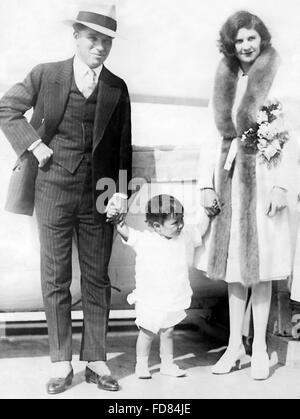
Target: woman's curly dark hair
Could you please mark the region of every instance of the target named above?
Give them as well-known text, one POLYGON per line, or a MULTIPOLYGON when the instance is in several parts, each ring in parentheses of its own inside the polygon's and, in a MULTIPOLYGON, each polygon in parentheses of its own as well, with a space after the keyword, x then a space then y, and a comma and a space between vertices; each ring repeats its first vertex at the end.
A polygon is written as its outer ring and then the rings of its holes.
POLYGON ((263 22, 259 17, 247 11, 238 11, 228 18, 222 27, 219 34, 220 38, 218 41, 218 46, 220 51, 224 56, 230 60, 235 60, 235 41, 238 31, 242 28, 251 29, 255 29, 261 37, 261 51, 271 46, 271 35, 265 24, 263 22))

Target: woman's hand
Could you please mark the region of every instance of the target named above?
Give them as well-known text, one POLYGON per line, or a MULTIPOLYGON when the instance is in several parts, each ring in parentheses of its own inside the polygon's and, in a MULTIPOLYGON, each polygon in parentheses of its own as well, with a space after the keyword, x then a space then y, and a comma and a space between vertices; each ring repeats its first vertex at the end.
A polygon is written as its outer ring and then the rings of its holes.
POLYGON ((206 213, 210 218, 219 214, 221 210, 221 205, 218 197, 214 189, 210 188, 205 188, 201 190, 200 200, 201 204, 204 208, 206 213))
POLYGON ((282 211, 287 205, 287 195, 286 197, 287 192, 286 190, 280 187, 273 187, 266 209, 266 215, 270 217, 272 217, 276 215, 276 213, 282 211))

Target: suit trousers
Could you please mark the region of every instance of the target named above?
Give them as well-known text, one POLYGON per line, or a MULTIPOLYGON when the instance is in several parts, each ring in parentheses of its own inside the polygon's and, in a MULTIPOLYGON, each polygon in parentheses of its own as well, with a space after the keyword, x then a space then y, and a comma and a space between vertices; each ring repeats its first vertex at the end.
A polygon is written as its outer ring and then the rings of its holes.
POLYGON ((86 361, 106 360, 106 339, 111 293, 110 281, 108 275, 108 266, 111 253, 113 237, 113 226, 104 221, 99 224, 94 224, 93 211, 91 156, 86 154, 76 171, 73 175, 54 161, 38 171, 36 182, 35 205, 39 231, 41 251, 41 275, 42 291, 48 327, 51 362, 70 361, 72 357, 72 341, 71 298, 70 287, 72 279, 72 241, 74 232, 76 232, 81 276, 82 306, 84 319, 80 355, 80 359, 86 361))

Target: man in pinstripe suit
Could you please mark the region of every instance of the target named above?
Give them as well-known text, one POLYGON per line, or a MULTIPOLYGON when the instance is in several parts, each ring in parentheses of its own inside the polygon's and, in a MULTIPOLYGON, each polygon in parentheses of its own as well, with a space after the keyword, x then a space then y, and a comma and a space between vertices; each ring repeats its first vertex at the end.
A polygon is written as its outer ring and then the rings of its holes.
MULTIPOLYGON (((102 191, 97 189, 97 183, 107 177, 120 186, 120 173, 126 173, 128 181, 131 176, 132 146, 131 141, 130 103, 126 84, 102 65, 109 54, 117 28, 115 6, 100 5, 97 9, 86 6, 81 8, 76 19, 68 22, 73 25, 76 50, 75 58, 60 62, 37 65, 24 80, 11 88, 0 101, 0 125, 18 156, 9 187, 6 209, 18 213, 32 215, 35 206, 39 229, 41 248, 41 274, 42 290, 48 326, 52 372, 47 388, 48 394, 56 394, 65 390, 72 383, 73 371, 71 363, 72 353, 71 298, 70 294, 72 241, 73 231, 76 230, 81 273, 84 322, 80 359, 88 362, 85 373, 87 382, 93 382, 101 389, 114 391, 119 389, 118 383, 111 375, 106 363, 106 339, 111 289, 107 272, 112 246, 113 226, 105 222, 105 215, 96 205, 102 191), (24 115, 30 108, 34 109, 32 120, 28 122, 24 115)), ((109 191, 108 198, 116 191, 109 191)))

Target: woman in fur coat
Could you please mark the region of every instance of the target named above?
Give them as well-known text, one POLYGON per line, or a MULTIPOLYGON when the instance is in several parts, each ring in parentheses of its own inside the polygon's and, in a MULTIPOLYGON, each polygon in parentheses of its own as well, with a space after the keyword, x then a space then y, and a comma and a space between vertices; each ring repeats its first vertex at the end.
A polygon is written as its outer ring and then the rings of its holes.
MULTIPOLYGON (((270 308, 272 281, 285 279, 291 274, 291 259, 289 216, 290 184, 296 180, 291 169, 293 165, 293 142, 281 122, 280 129, 280 141, 272 143, 267 149, 268 142, 256 143, 257 135, 251 136, 251 132, 255 134, 258 123, 266 122, 266 113, 261 114, 259 122, 258 114, 264 106, 280 122, 284 111, 284 104, 278 101, 282 91, 281 60, 277 52, 271 45, 271 35, 261 19, 247 11, 240 11, 231 16, 225 23, 220 32, 220 50, 223 55, 216 72, 212 105, 216 132, 211 137, 202 153, 203 163, 199 180, 202 203, 208 215, 212 216, 213 220, 205 251, 199 255, 197 267, 205 271, 209 278, 226 281, 228 286, 230 317, 230 335, 228 347, 224 354, 213 367, 212 372, 216 374, 229 373, 236 364, 245 354, 242 338, 243 321, 249 287, 251 292, 254 327, 254 337, 251 364, 251 375, 253 379, 266 379, 269 375, 269 360, 266 343, 266 332, 270 308)), ((273 134, 265 129, 265 136, 273 134)))

